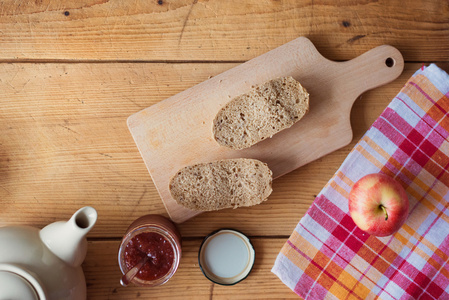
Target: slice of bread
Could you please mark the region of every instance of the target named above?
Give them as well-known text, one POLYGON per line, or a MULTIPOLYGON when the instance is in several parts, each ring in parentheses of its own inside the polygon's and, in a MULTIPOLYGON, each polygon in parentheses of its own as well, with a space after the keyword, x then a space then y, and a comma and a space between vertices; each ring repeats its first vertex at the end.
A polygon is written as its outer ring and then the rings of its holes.
POLYGON ((176 173, 176 174, 171 180, 169 186, 171 194, 178 204, 193 210, 206 211, 218 210, 226 208, 256 205, 266 200, 272 191, 272 172, 265 163, 254 159, 249 159, 242 158, 238 159, 228 159, 207 163, 203 163, 185 167, 176 173))
POLYGON ((291 77, 282 77, 265 83, 256 87, 249 92, 233 99, 219 111, 214 120, 213 125, 213 132, 215 140, 221 145, 237 150, 247 148, 263 140, 272 136, 282 130, 290 127, 304 116, 308 112, 309 106, 309 95, 305 89, 300 83, 291 77))

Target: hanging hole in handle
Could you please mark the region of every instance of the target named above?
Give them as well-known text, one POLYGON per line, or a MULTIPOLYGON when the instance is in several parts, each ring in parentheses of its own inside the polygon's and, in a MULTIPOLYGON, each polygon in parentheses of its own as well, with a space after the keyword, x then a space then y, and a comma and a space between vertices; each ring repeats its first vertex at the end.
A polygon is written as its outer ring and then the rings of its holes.
POLYGON ((395 64, 395 60, 393 58, 389 57, 385 60, 385 65, 390 68, 394 66, 395 64))

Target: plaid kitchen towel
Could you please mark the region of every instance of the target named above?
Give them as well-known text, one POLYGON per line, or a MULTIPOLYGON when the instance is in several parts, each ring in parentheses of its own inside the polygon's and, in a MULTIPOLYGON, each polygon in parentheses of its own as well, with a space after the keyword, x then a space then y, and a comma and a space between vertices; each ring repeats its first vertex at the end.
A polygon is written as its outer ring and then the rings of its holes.
POLYGON ((449 75, 433 64, 416 72, 353 149, 336 173, 319 194, 280 252, 272 270, 284 283, 300 296, 306 299, 449 299, 449 170, 449 75), (394 236, 378 238, 361 231, 353 222, 348 212, 348 195, 354 183, 366 174, 384 172, 400 182, 406 190, 410 201, 410 213, 406 222, 394 236))

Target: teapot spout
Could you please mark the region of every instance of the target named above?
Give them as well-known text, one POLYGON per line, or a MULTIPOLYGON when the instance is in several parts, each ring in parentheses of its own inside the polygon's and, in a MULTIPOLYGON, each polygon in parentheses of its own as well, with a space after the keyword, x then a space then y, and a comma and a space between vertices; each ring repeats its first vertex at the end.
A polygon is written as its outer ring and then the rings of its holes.
POLYGON ((68 264, 74 267, 80 266, 84 260, 87 252, 87 242, 85 237, 95 224, 97 219, 97 211, 92 207, 87 206, 80 209, 67 221, 60 221, 48 225, 41 230, 39 234, 42 241, 53 253, 68 264))

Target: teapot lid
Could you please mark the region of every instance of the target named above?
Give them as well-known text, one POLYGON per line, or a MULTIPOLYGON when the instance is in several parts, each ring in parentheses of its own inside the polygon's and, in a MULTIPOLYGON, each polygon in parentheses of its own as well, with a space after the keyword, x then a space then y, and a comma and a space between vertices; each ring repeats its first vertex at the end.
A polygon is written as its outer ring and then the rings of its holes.
POLYGON ((0 263, 0 299, 11 299, 16 300, 20 299, 27 300, 47 300, 46 294, 39 282, 31 273, 24 269, 16 265, 12 264, 8 264, 0 263))
POLYGON ((7 271, 0 271, 0 299, 12 299, 35 300, 40 300, 35 290, 29 281, 17 274, 7 271))

